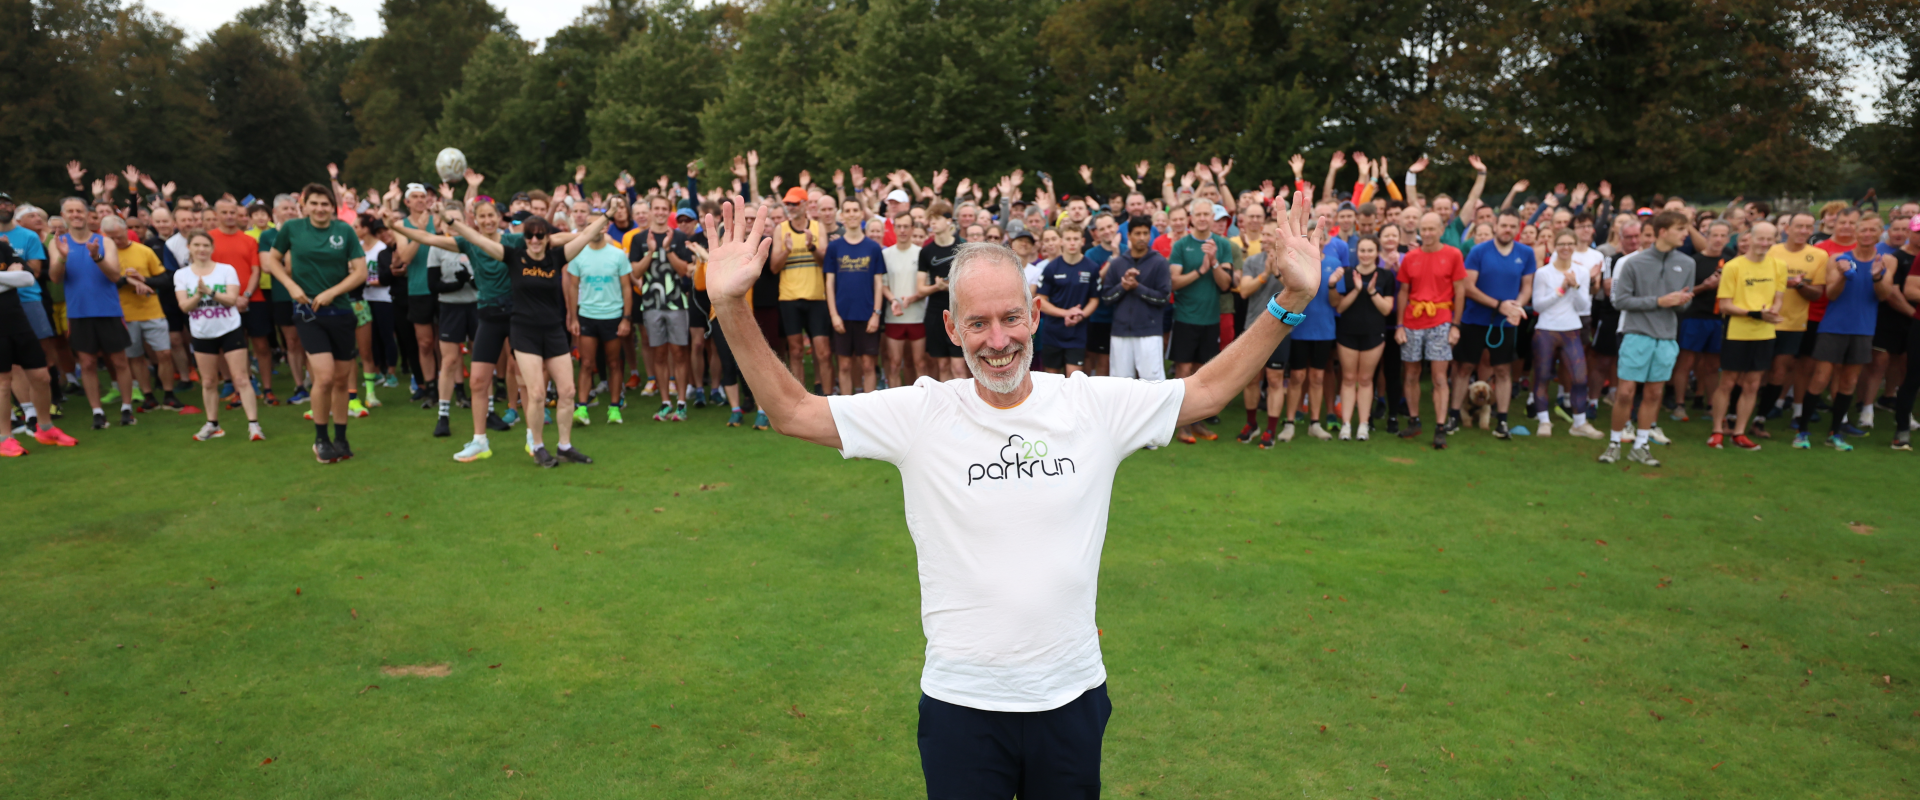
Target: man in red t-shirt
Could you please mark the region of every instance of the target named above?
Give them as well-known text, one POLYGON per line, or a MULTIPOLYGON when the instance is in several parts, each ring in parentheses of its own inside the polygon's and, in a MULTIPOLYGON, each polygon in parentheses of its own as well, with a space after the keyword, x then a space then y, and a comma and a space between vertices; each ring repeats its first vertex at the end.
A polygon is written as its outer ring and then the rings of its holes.
MULTIPOLYGON (((259 288, 260 266, 258 241, 244 231, 245 215, 238 203, 230 199, 223 198, 216 202, 213 209, 216 225, 208 232, 214 247, 212 258, 214 262, 231 265, 238 275, 241 286, 246 287, 242 295, 246 302, 239 306, 243 328, 251 341, 262 385, 255 390, 268 404, 278 404, 271 391, 272 358, 269 340, 273 326, 271 310, 264 293, 259 288)), ((236 381, 247 379, 244 375, 229 376, 236 381)), ((203 375, 202 381, 211 377, 203 375)))
POLYGON ((1464 308, 1467 276, 1461 251, 1442 243, 1443 223, 1440 214, 1430 212, 1422 216, 1419 225, 1421 246, 1402 257, 1397 276, 1400 286, 1397 303, 1401 311, 1401 324, 1394 337, 1401 349, 1405 396, 1410 410, 1410 423, 1398 436, 1411 439, 1421 434, 1419 388, 1423 361, 1432 365, 1432 396, 1437 418, 1433 448, 1446 449, 1446 428, 1441 418, 1449 402, 1449 370, 1453 346, 1459 341, 1459 328, 1453 324, 1456 310, 1464 308))

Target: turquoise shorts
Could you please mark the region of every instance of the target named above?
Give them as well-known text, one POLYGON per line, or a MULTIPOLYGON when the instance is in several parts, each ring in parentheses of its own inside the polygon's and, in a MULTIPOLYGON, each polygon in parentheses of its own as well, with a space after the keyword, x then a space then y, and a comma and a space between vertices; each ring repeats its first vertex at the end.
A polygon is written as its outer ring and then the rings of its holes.
POLYGON ((1670 339, 1660 340, 1639 333, 1628 333, 1623 336, 1619 347, 1617 374, 1618 380, 1639 383, 1655 383, 1668 381, 1671 377, 1679 350, 1679 341, 1670 339))

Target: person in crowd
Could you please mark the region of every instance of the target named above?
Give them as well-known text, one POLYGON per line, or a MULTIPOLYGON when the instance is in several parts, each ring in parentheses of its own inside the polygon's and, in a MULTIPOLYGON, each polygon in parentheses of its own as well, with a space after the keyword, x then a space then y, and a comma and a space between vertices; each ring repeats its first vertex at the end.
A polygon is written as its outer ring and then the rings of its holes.
MULTIPOLYGON (((394 251, 395 273, 405 277, 409 321, 413 327, 420 370, 429 378, 414 389, 413 400, 424 404, 437 402, 439 378, 443 372, 437 327, 438 319, 438 293, 431 288, 428 281, 429 255, 435 248, 421 244, 397 229, 401 228, 436 233, 431 196, 423 185, 415 183, 407 185, 404 195, 406 214, 397 224, 389 218, 389 227, 399 234, 394 251)), ((263 235, 262 247, 270 247, 268 240, 263 235)), ((276 218, 279 213, 276 199, 276 218)))
POLYGON ((153 370, 149 370, 149 362, 156 368, 168 408, 179 408, 180 404, 174 395, 175 371, 164 313, 158 298, 159 293, 168 291, 167 271, 156 253, 145 245, 131 238, 124 220, 118 217, 108 217, 101 222, 101 233, 116 245, 124 278, 119 289, 121 306, 130 344, 126 352, 136 385, 127 388, 134 393, 133 401, 140 412, 152 411, 162 405, 153 383, 153 370))
MULTIPOLYGON (((487 402, 471 401, 474 437, 454 458, 467 463, 487 456, 479 455, 490 449, 486 431, 507 431, 512 425, 494 413, 492 390, 495 374, 504 374, 510 404, 516 396, 517 370, 504 363, 512 318, 511 280, 504 262, 467 237, 390 225, 388 229, 434 250, 428 261, 429 286, 438 293, 442 372, 435 437, 449 436, 452 390, 461 368, 459 341, 471 341, 471 384, 487 391, 487 402), (448 341, 449 335, 461 338, 448 341)), ((455 222, 493 243, 520 244, 519 234, 500 232, 502 217, 492 202, 475 204, 472 225, 466 225, 462 203, 448 200, 440 210, 436 228, 442 231, 455 222)), ((526 404, 518 415, 531 425, 534 409, 545 404, 526 404)))
MULTIPOLYGON (((958 247, 950 205, 943 199, 928 205, 926 212, 926 225, 931 238, 922 246, 917 273, 920 292, 927 298, 925 319, 937 321, 950 307, 948 278, 954 253, 958 247)), ((930 365, 929 374, 941 381, 958 380, 965 368, 958 345, 939 328, 928 331, 926 349, 930 365)))
MULTIPOLYGON (((28 425, 18 429, 0 429, 0 457, 19 457, 28 453, 14 436, 31 433, 37 443, 54 446, 77 446, 75 440, 53 424, 50 379, 46 354, 24 308, 20 290, 36 283, 36 275, 12 247, 13 237, 0 237, 0 420, 10 417, 16 395, 20 398, 28 425)), ((6 210, 11 211, 11 200, 8 196, 6 210)))
POLYGON ((115 383, 122 388, 120 423, 123 427, 136 424, 132 404, 132 375, 126 352, 132 343, 125 326, 117 286, 123 277, 116 247, 109 247, 107 239, 91 229, 91 211, 83 199, 71 196, 61 201, 61 213, 67 230, 81 234, 65 233, 56 236, 50 256, 49 280, 62 284, 65 300, 65 316, 71 347, 78 357, 82 386, 90 407, 95 431, 109 427, 102 403, 97 364, 104 358, 110 366, 115 383))
MULTIPOLYGON (((311 390, 310 384, 311 376, 305 351, 296 332, 293 305, 290 293, 285 285, 276 281, 263 271, 260 279, 271 285, 267 287, 268 306, 273 326, 277 329, 295 385, 287 400, 288 404, 304 404, 310 402, 311 390)), ((257 233, 257 256, 263 260, 266 253, 274 249, 279 226, 302 215, 299 199, 291 194, 280 194, 275 197, 270 210, 272 224, 257 233)), ((186 246, 184 238, 176 235, 180 240, 183 251, 186 246)), ((277 400, 268 403, 275 406, 277 400)))
POLYGON ((680 259, 672 252, 677 232, 672 225, 673 207, 665 197, 656 196, 648 200, 647 225, 630 232, 627 248, 634 275, 639 275, 640 308, 642 329, 654 379, 665 381, 661 394, 662 405, 653 415, 654 421, 685 422, 690 388, 688 288, 680 279, 691 276, 691 263, 680 259))
POLYGON ((1717 311, 1717 288, 1722 277, 1720 273, 1726 259, 1724 252, 1732 233, 1732 225, 1724 221, 1707 223, 1708 245, 1690 254, 1694 261, 1694 299, 1682 316, 1680 341, 1681 349, 1665 401, 1672 420, 1683 423, 1689 419, 1686 400, 1690 380, 1698 380, 1702 396, 1710 392, 1709 376, 1719 372, 1718 360, 1724 340, 1727 321, 1717 311))
MULTIPOLYGON (((1811 356, 1815 361, 1806 399, 1820 397, 1831 385, 1834 390, 1827 445, 1844 452, 1854 449, 1845 437, 1865 435, 1863 431, 1847 423, 1861 370, 1871 359, 1873 336, 1880 300, 1894 291, 1895 259, 1877 252, 1877 241, 1858 238, 1858 209, 1843 209, 1837 222, 1836 235, 1826 242, 1846 240, 1852 249, 1830 257, 1824 294, 1828 302, 1811 356)), ((1793 449, 1809 449, 1811 421, 1809 417, 1810 401, 1801 407, 1793 449)))
POLYGON ((842 236, 828 243, 822 261, 837 370, 838 395, 852 395, 858 387, 870 393, 877 389, 876 361, 880 347, 886 259, 881 244, 866 235, 867 214, 858 200, 848 200, 841 205, 842 236))
POLYGON ((261 291, 261 258, 258 240, 246 233, 244 212, 238 203, 229 198, 221 198, 214 203, 212 214, 213 224, 206 229, 215 244, 213 261, 233 266, 247 290, 244 294, 246 301, 240 308, 242 325, 251 344, 252 369, 231 376, 236 385, 243 381, 254 381, 256 394, 270 405, 278 405, 271 387, 274 360, 269 339, 273 333, 273 315, 266 294, 261 291))
POLYGON ((1443 215, 1430 211, 1419 220, 1419 246, 1404 255, 1395 277, 1401 284, 1395 306, 1400 310, 1400 323, 1395 340, 1401 349, 1403 388, 1410 420, 1399 436, 1406 439, 1418 438, 1423 430, 1420 418, 1420 382, 1423 365, 1430 365, 1435 429, 1433 448, 1438 451, 1447 447, 1447 424, 1441 419, 1448 407, 1450 391, 1449 373, 1454 349, 1462 335, 1454 324, 1455 310, 1464 307, 1467 276, 1461 251, 1443 242, 1443 215))
POLYGON ((813 384, 816 394, 827 394, 821 385, 833 381, 830 335, 832 331, 820 261, 828 242, 824 225, 808 214, 808 192, 798 186, 790 188, 783 199, 789 219, 778 229, 769 265, 779 276, 779 292, 782 327, 788 343, 789 369, 796 379, 805 382, 805 357, 810 350, 814 360, 815 380, 813 384))
POLYGON ((1485 352, 1493 376, 1492 387, 1496 412, 1492 435, 1497 439, 1510 439, 1508 416, 1512 395, 1512 364, 1517 359, 1520 331, 1538 262, 1531 248, 1515 239, 1520 227, 1519 215, 1509 212, 1496 214, 1491 239, 1476 244, 1465 257, 1467 307, 1463 314, 1459 342, 1454 348, 1453 360, 1465 367, 1454 374, 1448 425, 1449 433, 1459 430, 1463 403, 1473 367, 1485 352))
POLYGON ((1645 223, 1655 236, 1652 244, 1617 263, 1611 291, 1612 304, 1622 312, 1620 349, 1610 442, 1598 459, 1602 463, 1617 463, 1623 443, 1631 443, 1628 460, 1650 467, 1660 466, 1648 447, 1657 426, 1660 399, 1678 356, 1679 308, 1692 301, 1692 260, 1677 250, 1688 237, 1689 223, 1683 213, 1663 210, 1645 223), (1635 394, 1645 389, 1638 410, 1638 429, 1634 428, 1635 394))
MULTIPOLYGON (((604 227, 597 235, 587 238, 583 247, 567 265, 564 285, 567 301, 569 332, 577 337, 580 371, 576 386, 592 386, 600 364, 607 366, 610 394, 605 419, 608 424, 622 424, 625 386, 622 341, 631 335, 631 320, 635 294, 632 290, 633 265, 626 252, 608 237, 604 227)), ((574 227, 584 230, 593 217, 591 204, 583 199, 573 202, 572 212, 576 219, 586 221, 574 227)), ((590 422, 583 404, 575 409, 575 423, 585 426, 590 422)))
POLYGON ((1097 292, 1100 282, 1099 267, 1083 255, 1084 231, 1078 223, 1069 221, 1059 229, 1061 254, 1046 263, 1037 283, 1035 305, 1040 317, 1040 361, 1043 370, 1072 376, 1086 371, 1088 322, 1101 303, 1097 292))
POLYGON ((1538 318, 1532 338, 1533 392, 1536 421, 1535 435, 1549 437, 1553 432, 1549 386, 1556 374, 1565 375, 1571 397, 1571 435, 1593 439, 1604 438, 1602 433, 1588 423, 1589 403, 1585 349, 1582 341, 1583 325, 1579 312, 1590 305, 1591 286, 1597 279, 1598 265, 1584 266, 1576 259, 1579 237, 1574 228, 1564 228, 1554 235, 1552 257, 1545 266, 1536 271, 1531 289, 1531 305, 1538 318), (1564 371, 1555 373, 1556 360, 1564 371))
MULTIPOLYGON (((1226 237, 1213 234, 1210 222, 1204 226, 1197 225, 1173 244, 1168 260, 1175 295, 1172 340, 1170 358, 1175 364, 1175 379, 1185 379, 1218 354, 1220 347, 1219 300, 1221 291, 1233 285, 1233 247, 1226 237)), ((1217 440, 1218 435, 1209 429, 1203 420, 1190 424, 1174 438, 1191 445, 1198 439, 1217 440)), ((1203 197, 1188 202, 1182 221, 1196 219, 1211 220, 1214 205, 1203 197)))
POLYGON ((1388 322, 1394 317, 1394 299, 1399 287, 1394 272, 1380 265, 1380 242, 1371 235, 1354 240, 1355 268, 1338 270, 1331 276, 1335 281, 1336 341, 1340 367, 1341 441, 1369 441, 1369 427, 1374 404, 1374 378, 1385 343, 1388 322), (1357 412, 1358 428, 1353 424, 1357 412))
MULTIPOLYGON (((885 247, 884 256, 886 269, 883 290, 886 313, 883 319, 885 370, 888 387, 909 386, 922 375, 930 374, 927 362, 927 335, 925 323, 928 295, 921 287, 919 273, 921 246, 913 235, 911 218, 898 213, 900 221, 888 220, 887 235, 891 240, 885 247)), ((905 191, 896 189, 889 196, 887 202, 890 210, 897 205, 903 211, 907 201, 905 191)))
POLYGON ((1817 340, 1818 324, 1825 311, 1828 257, 1826 250, 1808 244, 1816 229, 1816 219, 1812 214, 1799 213, 1791 216, 1786 223, 1786 239, 1769 250, 1768 257, 1783 264, 1787 272, 1787 290, 1782 312, 1783 320, 1776 325, 1776 342, 1773 368, 1765 380, 1758 407, 1761 411, 1752 434, 1755 438, 1770 438, 1762 421, 1789 386, 1795 391, 1789 421, 1797 432, 1812 372, 1812 348, 1817 340))
MULTIPOLYGON (((189 264, 173 274, 172 289, 182 310, 188 314, 196 367, 204 379, 200 382, 206 421, 193 438, 201 442, 226 435, 219 422, 219 391, 217 382, 208 377, 219 375, 222 364, 235 375, 246 375, 247 344, 239 307, 245 304, 245 285, 232 265, 212 261, 216 242, 209 231, 196 231, 189 236, 189 264)), ((258 401, 250 381, 237 381, 234 386, 248 420, 249 441, 264 441, 258 414, 258 401)))
MULTIPOLYGON (((348 396, 352 381, 352 363, 356 356, 355 319, 349 294, 365 282, 367 271, 365 254, 349 225, 334 219, 335 201, 330 187, 315 183, 305 186, 299 195, 307 216, 281 224, 274 248, 263 263, 276 281, 285 281, 296 308, 296 331, 306 348, 315 382, 312 410, 316 433, 313 449, 317 462, 329 464, 354 457, 348 438, 348 396), (331 438, 326 425, 330 414, 334 424, 331 438)), ((244 376, 235 374, 236 389, 244 376)))
MULTIPOLYGON (((1282 340, 1268 357, 1264 367, 1256 378, 1243 389, 1243 401, 1246 411, 1246 423, 1238 439, 1244 442, 1252 440, 1251 428, 1259 431, 1258 443, 1261 450, 1271 449, 1275 442, 1283 416, 1290 417, 1282 407, 1287 403, 1286 372, 1292 344, 1290 340, 1282 340), (1264 389, 1267 424, 1263 430, 1258 427, 1257 412, 1264 389)), ((1263 228, 1260 251, 1245 260, 1234 292, 1247 300, 1246 327, 1251 328, 1267 311, 1266 306, 1283 286, 1280 258, 1269 258, 1270 247, 1276 244, 1279 226, 1270 225, 1263 228)))
POLYGON ((1777 335, 1774 327, 1785 318, 1780 314, 1786 300, 1786 266, 1768 255, 1778 232, 1773 224, 1763 221, 1753 224, 1740 241, 1741 255, 1726 262, 1720 272, 1716 291, 1717 311, 1728 318, 1726 336, 1719 358, 1720 376, 1713 393, 1711 412, 1713 431, 1708 440, 1709 447, 1722 450, 1728 438, 1740 450, 1755 451, 1761 447, 1746 434, 1758 400, 1764 396, 1760 391, 1760 382, 1773 363, 1773 349, 1777 335), (1728 409, 1735 388, 1740 392, 1735 414, 1729 418, 1728 409))
MULTIPOLYGON (((1294 418, 1305 399, 1307 408, 1305 422, 1308 435, 1321 441, 1335 438, 1322 422, 1321 413, 1326 396, 1326 375, 1336 349, 1337 323, 1333 290, 1337 272, 1343 269, 1350 252, 1343 246, 1330 246, 1330 230, 1315 224, 1309 235, 1321 248, 1321 266, 1322 276, 1317 294, 1308 304, 1307 318, 1295 328, 1289 339, 1289 369, 1286 394, 1283 405, 1284 418, 1278 441, 1290 442, 1295 436, 1294 418)), ((1319 219, 1329 219, 1324 213, 1319 219)))

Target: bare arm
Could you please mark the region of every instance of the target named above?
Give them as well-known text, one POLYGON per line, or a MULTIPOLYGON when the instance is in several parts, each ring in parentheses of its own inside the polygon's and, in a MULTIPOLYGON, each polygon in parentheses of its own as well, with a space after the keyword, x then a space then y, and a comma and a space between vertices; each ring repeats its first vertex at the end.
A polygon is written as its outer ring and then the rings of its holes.
MULTIPOLYGON (((490 258, 497 261, 504 260, 505 254, 504 246, 500 242, 485 236, 462 221, 442 218, 442 225, 454 231, 460 238, 477 247, 490 258)), ((457 251, 457 247, 448 249, 457 251)))
POLYGON ((599 215, 584 228, 563 244, 563 254, 566 261, 572 261, 585 248, 588 243, 597 239, 599 235, 608 225, 608 218, 604 215, 599 215))
POLYGON ((738 342, 733 351, 741 372, 776 429, 786 435, 837 449, 842 444, 827 398, 813 396, 792 375, 761 336, 751 308, 744 300, 770 254, 771 244, 766 237, 766 217, 758 216, 749 231, 735 224, 736 210, 745 201, 737 196, 723 204, 719 217, 707 216, 705 226, 716 245, 711 249, 708 270, 710 295, 714 301, 716 317, 730 342, 738 342))
MULTIPOLYGON (((395 223, 388 225, 388 229, 407 240, 399 243, 395 255, 396 267, 404 259, 409 265, 416 251, 408 247, 417 248, 420 244, 458 253, 458 245, 453 236, 430 232, 395 223)), ((446 227, 443 220, 442 228, 446 227)))

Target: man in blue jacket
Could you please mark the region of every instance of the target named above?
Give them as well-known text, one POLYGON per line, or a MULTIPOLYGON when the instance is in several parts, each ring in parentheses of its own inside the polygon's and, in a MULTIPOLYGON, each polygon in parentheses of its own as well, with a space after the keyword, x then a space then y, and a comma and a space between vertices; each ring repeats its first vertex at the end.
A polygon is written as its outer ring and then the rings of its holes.
POLYGON ((1115 377, 1137 377, 1151 381, 1165 380, 1162 321, 1173 290, 1171 274, 1167 260, 1151 248, 1153 231, 1150 217, 1136 216, 1128 223, 1126 251, 1114 255, 1110 260, 1102 281, 1100 295, 1101 305, 1113 308, 1111 348, 1111 375, 1115 377))

